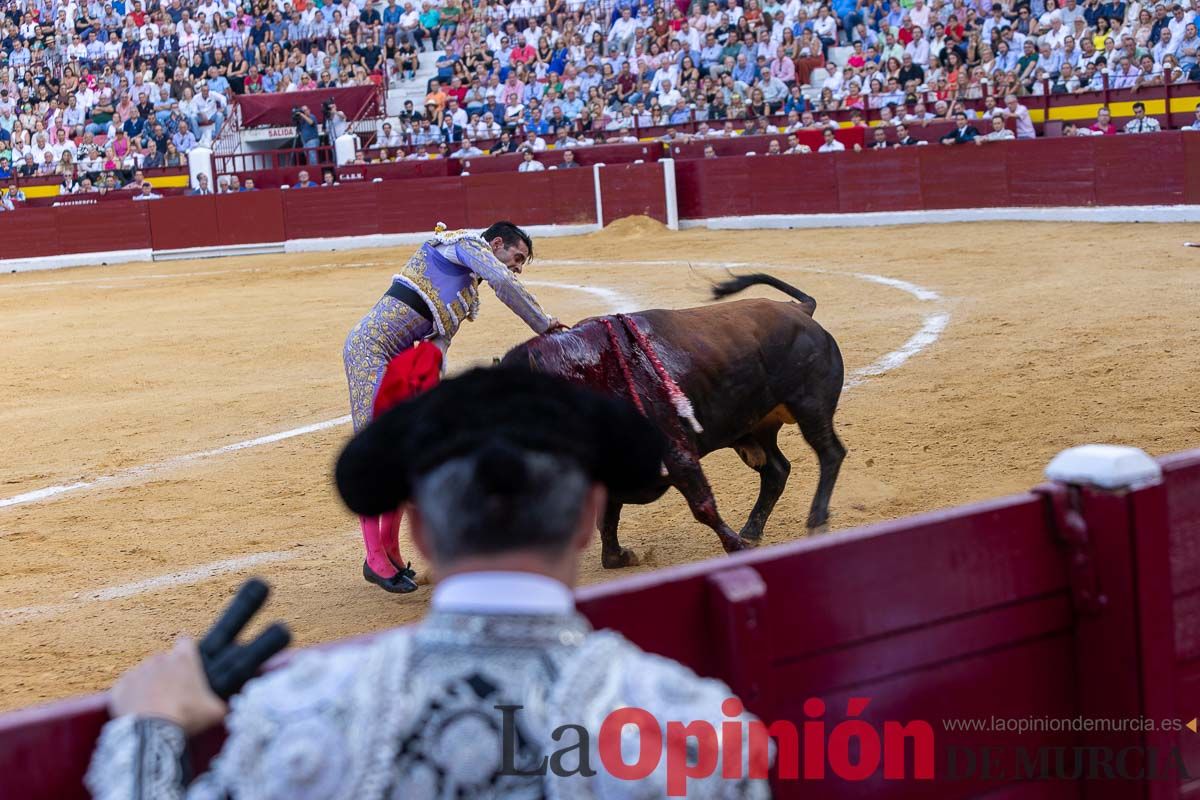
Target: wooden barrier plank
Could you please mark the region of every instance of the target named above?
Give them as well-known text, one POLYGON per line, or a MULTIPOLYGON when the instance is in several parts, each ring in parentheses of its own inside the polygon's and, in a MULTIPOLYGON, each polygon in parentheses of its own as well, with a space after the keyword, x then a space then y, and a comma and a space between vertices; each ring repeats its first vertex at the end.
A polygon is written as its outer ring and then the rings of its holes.
POLYGON ((772 590, 767 625, 783 626, 802 602, 807 617, 801 633, 775 643, 775 659, 786 659, 968 615, 1005 604, 1046 596, 1066 587, 1066 574, 1052 536, 1047 532, 1042 502, 1031 493, 969 506, 947 513, 920 515, 903 522, 863 527, 859 536, 788 557, 782 555, 757 567, 772 590))
POLYGON ((165 250, 212 246, 217 237, 218 225, 216 207, 216 196, 180 197, 169 197, 151 201, 138 201, 148 208, 152 247, 157 250, 165 250))
POLYGON ((551 186, 553 173, 548 171, 537 172, 470 175, 461 178, 465 190, 468 227, 484 229, 496 221, 510 219, 514 216, 514 198, 519 198, 519 224, 524 225, 554 224, 563 210, 555 207, 551 186))
POLYGON ((1096 202, 1108 205, 1167 204, 1183 203, 1185 195, 1185 176, 1181 166, 1183 159, 1183 132, 1165 131, 1160 133, 1150 134, 1093 137, 1096 202))
POLYGON ((290 189, 282 191, 285 237, 290 240, 325 237, 361 236, 379 233, 378 184, 352 184, 329 188, 290 189))
POLYGON ((608 165, 600 170, 602 199, 605 224, 625 216, 644 215, 666 223, 666 203, 663 167, 654 161, 642 164, 628 164, 608 165))
POLYGON ((594 224, 596 220, 595 195, 595 182, 592 167, 552 171, 550 184, 552 205, 556 209, 555 224, 594 224))
POLYGON ((282 190, 266 189, 230 194, 217 195, 214 204, 216 214, 217 238, 216 244, 228 246, 250 244, 285 242, 284 218, 282 190))
POLYGON ((1094 137, 1064 137, 1064 138, 1014 142, 1005 146, 1001 152, 1006 156, 1009 204, 1017 206, 1089 206, 1101 201, 1095 194, 1094 167, 1094 137))
POLYGON ((1001 142, 979 146, 971 144, 944 145, 939 142, 919 148, 920 180, 922 203, 926 209, 936 209, 986 207, 1001 207, 1010 205, 1005 157, 1005 150, 1012 144, 1001 142))
POLYGON ((1182 156, 1182 168, 1184 175, 1184 202, 1188 204, 1200 204, 1200 131, 1184 130, 1182 134, 1183 149, 1182 156))
POLYGON ((151 239, 147 201, 125 200, 91 206, 54 208, 59 235, 59 253, 89 253, 151 248, 151 239))
POLYGON ((750 157, 743 159, 750 204, 750 214, 831 213, 838 209, 837 160, 841 154, 814 154, 750 157))
POLYGON ((4 243, 4 258, 33 258, 57 255, 65 252, 59 240, 59 217, 57 209, 21 207, 14 213, 0 213, 0 238, 4 243))
POLYGON ((379 190, 378 216, 381 233, 405 233, 431 231, 438 222, 443 222, 452 230, 467 227, 466 193, 463 186, 463 179, 458 177, 448 177, 405 181, 385 181, 377 185, 379 190))
MULTIPOLYGON (((787 719, 798 725, 810 717, 802 710, 805 701, 813 697, 823 702, 826 746, 830 732, 848 717, 847 711, 851 698, 864 698, 870 702, 857 717, 882 732, 885 722, 927 722, 932 729, 935 747, 935 781, 886 780, 880 770, 864 781, 850 781, 835 776, 827 763, 825 780, 773 781, 778 800, 845 800, 886 797, 890 800, 960 800, 983 797, 1014 778, 1018 746, 1030 748, 1072 745, 1074 736, 1071 732, 1015 732, 984 730, 950 730, 946 721, 970 720, 990 727, 992 717, 1011 719, 1047 716, 1061 718, 1076 716, 1072 684, 1075 668, 1069 634, 1025 641, 875 681, 838 688, 827 683, 788 683, 792 691, 776 690, 780 700, 770 720, 787 719), (996 760, 1008 759, 1007 780, 983 779, 980 747, 996 747, 996 760), (966 750, 973 752, 977 761, 972 771, 966 750)), ((1038 796, 1021 790, 1010 796, 1021 799, 1038 796)), ((1071 781, 1057 783, 1069 789, 1071 781)), ((911 755, 907 764, 911 775, 911 755)))
POLYGON ((838 203, 838 210, 844 213, 916 210, 922 208, 919 147, 905 147, 881 151, 875 150, 855 154, 835 160, 838 203))
POLYGON ((750 214, 753 210, 749 183, 742 156, 724 158, 676 161, 676 190, 680 219, 699 219, 750 214))

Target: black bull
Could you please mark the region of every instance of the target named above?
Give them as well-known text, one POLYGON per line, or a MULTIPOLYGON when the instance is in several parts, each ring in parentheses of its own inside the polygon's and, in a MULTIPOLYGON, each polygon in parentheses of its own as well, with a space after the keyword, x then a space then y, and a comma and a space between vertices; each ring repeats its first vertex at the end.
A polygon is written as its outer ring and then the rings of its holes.
POLYGON ((646 310, 629 315, 693 407, 702 431, 697 433, 672 404, 664 381, 619 316, 588 318, 567 331, 536 337, 510 350, 501 365, 523 366, 554 373, 588 386, 632 400, 635 392, 646 415, 660 426, 671 441, 661 484, 637 496, 610 496, 601 525, 603 567, 612 568, 638 564, 637 555, 619 545, 617 531, 622 505, 654 503, 672 484, 682 493, 696 519, 716 531, 727 553, 756 545, 787 481, 791 466, 777 445, 777 434, 784 423, 796 423, 819 459, 820 475, 806 524, 811 531, 827 523, 830 498, 846 452, 832 425, 843 382, 844 365, 836 341, 812 318, 816 300, 772 276, 756 274, 736 278, 714 287, 714 298, 726 297, 754 284, 767 284, 793 297, 798 302, 751 299, 681 310, 646 310), (714 497, 700 464, 702 456, 725 447, 733 447, 744 462, 760 474, 760 495, 739 535, 719 517, 714 497))

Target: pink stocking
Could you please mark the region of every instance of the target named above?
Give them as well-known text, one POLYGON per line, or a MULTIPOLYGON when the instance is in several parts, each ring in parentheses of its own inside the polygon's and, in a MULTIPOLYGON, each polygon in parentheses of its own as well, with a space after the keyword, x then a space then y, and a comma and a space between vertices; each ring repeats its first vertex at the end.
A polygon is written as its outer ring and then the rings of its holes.
POLYGON ((384 542, 386 541, 381 530, 381 517, 360 517, 360 523, 367 554, 366 559, 368 566, 378 575, 383 578, 390 578, 398 572, 389 560, 384 542))
POLYGON ((394 564, 404 567, 405 563, 398 546, 399 532, 403 513, 402 509, 384 514, 379 517, 379 540, 386 556, 390 557, 394 564))

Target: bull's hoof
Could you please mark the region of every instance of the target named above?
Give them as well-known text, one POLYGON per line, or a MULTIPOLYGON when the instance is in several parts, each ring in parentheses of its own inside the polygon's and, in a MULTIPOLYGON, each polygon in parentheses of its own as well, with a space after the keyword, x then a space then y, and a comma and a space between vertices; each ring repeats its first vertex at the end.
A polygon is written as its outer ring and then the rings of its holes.
POLYGON ((732 553, 754 548, 758 543, 739 537, 722 538, 722 544, 726 553, 732 553))
POLYGON ((607 553, 602 553, 602 566, 606 569, 614 569, 628 567, 638 566, 640 562, 636 553, 628 548, 621 548, 617 554, 607 553))

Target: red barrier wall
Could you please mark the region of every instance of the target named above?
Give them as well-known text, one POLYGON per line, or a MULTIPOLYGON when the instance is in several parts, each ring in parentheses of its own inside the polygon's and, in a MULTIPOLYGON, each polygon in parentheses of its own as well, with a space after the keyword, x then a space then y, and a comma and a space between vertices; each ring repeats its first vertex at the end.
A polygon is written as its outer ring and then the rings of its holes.
POLYGON ((645 215, 662 222, 666 222, 666 204, 665 191, 658 188, 664 186, 663 168, 658 162, 653 163, 609 165, 600 171, 600 181, 603 200, 603 215, 606 222, 630 215, 645 215))
MULTIPOLYGON (((616 629, 645 649, 680 660, 703 675, 721 678, 765 721, 805 722, 804 701, 820 698, 827 738, 846 718, 850 698, 870 700, 857 718, 878 734, 887 722, 928 722, 933 732, 936 760, 935 781, 885 780, 879 768, 862 781, 845 781, 830 771, 825 780, 775 781, 775 798, 838 798, 1040 800, 1086 797, 1090 800, 1173 800, 1195 795, 1194 784, 1176 779, 1079 781, 1072 776, 1075 750, 1067 749, 1064 779, 1023 780, 1014 771, 1021 747, 1036 764, 1039 748, 1110 748, 1110 756, 1126 747, 1126 774, 1135 774, 1148 747, 1163 755, 1178 747, 1189 775, 1200 774, 1200 737, 1188 730, 1102 730, 1010 732, 956 730, 945 726, 947 720, 1005 718, 1190 720, 1200 702, 1200 472, 1200 450, 1160 459, 1163 479, 1116 492, 1054 484, 1011 497, 799 541, 583 588, 577 594, 578 606, 596 627, 616 629), (989 775, 950 772, 949 749, 991 747, 998 769, 989 775)), ((12 795, 27 800, 82 798, 79 783, 104 716, 101 698, 95 696, 0 717, 0 770, 12 795)))
POLYGON ((218 195, 215 199, 217 244, 223 246, 281 242, 285 240, 283 205, 279 190, 260 190, 235 194, 218 195))
MULTIPOLYGON (((1200 203, 1200 134, 1175 131, 1141 136, 1059 138, 953 146, 942 145, 795 156, 729 155, 714 159, 682 158, 675 161, 678 212, 681 219, 760 215, 792 215, 1021 206, 1069 206, 1200 203)), ((153 248, 160 250, 282 242, 286 240, 427 231, 438 221, 457 227, 482 227, 497 218, 518 218, 526 225, 591 223, 595 218, 594 169, 586 168, 529 173, 480 171, 465 176, 444 175, 453 161, 432 161, 344 168, 342 185, 331 188, 268 190, 213 197, 175 197, 136 203, 125 196, 101 198, 97 203, 40 209, 24 206, 13 214, 0 214, 0 235, 8 231, 6 256, 15 259, 65 254, 153 248), (371 175, 427 172, 435 176, 375 181, 371 175)), ((642 214, 665 222, 667 205, 662 163, 650 158, 643 163, 610 163, 599 170, 605 221, 642 214)), ((712 141, 714 148, 737 153, 764 146, 775 136, 712 141)), ((656 143, 602 148, 620 159, 656 153, 656 143)), ((680 157, 702 152, 703 141, 671 148, 680 157)), ((581 161, 605 155, 596 148, 582 151, 581 161)), ((475 160, 471 164, 503 164, 505 158, 475 160)), ((862 133, 848 128, 841 137, 862 133)))
MULTIPOLYGON (((949 146, 935 143, 920 147, 841 153, 682 160, 676 162, 680 217, 685 219, 762 214, 851 213, 873 211, 1028 206, 1059 206, 1175 204, 1200 202, 1200 136, 1184 132, 1166 132, 1156 135, 1064 138, 949 146)), ((725 140, 724 147, 746 150, 738 140, 725 140)))

